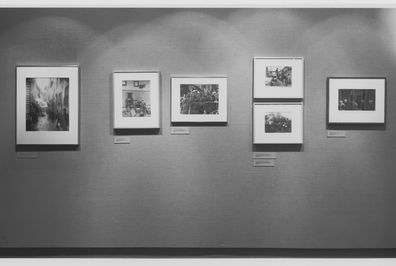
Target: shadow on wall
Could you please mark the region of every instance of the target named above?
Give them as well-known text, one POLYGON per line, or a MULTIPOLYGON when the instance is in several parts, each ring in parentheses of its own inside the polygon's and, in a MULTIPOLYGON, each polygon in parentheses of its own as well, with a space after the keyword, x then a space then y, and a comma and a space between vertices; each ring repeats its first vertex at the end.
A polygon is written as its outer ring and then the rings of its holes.
POLYGON ((396 10, 394 9, 379 9, 378 12, 378 28, 382 30, 378 33, 380 33, 383 39, 379 39, 380 43, 384 45, 384 50, 387 54, 392 56, 395 60, 392 60, 395 69, 396 65, 396 48, 394 44, 396 43, 396 10))
POLYGON ((55 151, 79 151, 81 150, 80 146, 74 145, 16 145, 15 151, 18 152, 36 152, 55 151))
POLYGON ((303 144, 254 144, 252 150, 254 152, 302 152, 304 151, 303 146, 304 148, 303 144))
POLYGON ((92 41, 80 54, 84 62, 115 62, 114 68, 140 68, 144 69, 154 67, 174 73, 205 73, 214 74, 210 69, 215 69, 216 74, 221 68, 225 73, 232 65, 226 63, 237 62, 230 55, 237 57, 245 56, 250 44, 249 40, 241 38, 241 33, 225 21, 216 18, 203 12, 183 10, 155 18, 142 21, 131 20, 113 28, 92 41), (111 48, 107 45, 111 39, 111 48))
POLYGON ((6 56, 17 64, 62 64, 79 61, 78 56, 79 52, 90 43, 96 34, 94 30, 85 24, 81 23, 76 20, 71 19, 66 16, 49 16, 41 16, 37 17, 33 16, 32 19, 24 20, 6 31, 2 32, 1 37, 3 41, 3 46, 7 52, 6 56))

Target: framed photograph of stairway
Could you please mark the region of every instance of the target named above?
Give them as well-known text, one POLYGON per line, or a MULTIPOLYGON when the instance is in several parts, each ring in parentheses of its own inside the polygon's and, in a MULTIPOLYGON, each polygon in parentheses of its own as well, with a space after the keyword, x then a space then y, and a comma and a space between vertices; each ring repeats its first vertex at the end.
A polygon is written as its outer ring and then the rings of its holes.
POLYGON ((79 145, 79 66, 16 66, 16 145, 79 145))

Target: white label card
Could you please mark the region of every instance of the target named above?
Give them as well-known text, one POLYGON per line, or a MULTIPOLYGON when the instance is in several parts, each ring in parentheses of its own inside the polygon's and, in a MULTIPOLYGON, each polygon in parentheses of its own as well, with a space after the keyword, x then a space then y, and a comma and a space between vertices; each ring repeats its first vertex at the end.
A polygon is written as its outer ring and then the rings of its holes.
POLYGON ((114 137, 114 144, 130 144, 130 137, 128 136, 118 136, 114 137))
POLYGON ((171 135, 189 135, 190 133, 190 128, 188 127, 171 127, 171 135))
POLYGON ((275 165, 275 160, 273 159, 255 159, 253 162, 253 166, 256 167, 274 167, 275 165))
POLYGON ((253 158, 260 159, 276 159, 277 157, 277 153, 275 152, 253 152, 253 158))
POLYGON ((328 130, 327 133, 327 137, 330 138, 345 138, 346 136, 346 131, 338 130, 328 130))
POLYGON ((17 152, 16 154, 16 158, 21 159, 34 159, 38 158, 38 153, 36 152, 17 152))

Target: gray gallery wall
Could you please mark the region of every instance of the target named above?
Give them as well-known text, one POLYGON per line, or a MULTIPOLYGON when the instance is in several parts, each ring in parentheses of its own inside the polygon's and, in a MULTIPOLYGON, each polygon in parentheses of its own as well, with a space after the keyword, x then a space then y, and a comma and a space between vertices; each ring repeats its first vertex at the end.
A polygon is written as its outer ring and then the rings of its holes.
POLYGON ((243 247, 286 248, 396 248, 396 180, 395 176, 396 138, 396 10, 365 9, 59 9, 0 9, 0 228, 0 247, 243 247), (65 64, 78 63, 81 69, 81 146, 78 150, 40 151, 37 159, 17 159, 15 142, 15 66, 21 64, 65 64), (252 167, 252 126, 252 60, 254 56, 301 56, 305 58, 305 76, 304 145, 300 151, 291 148, 263 147, 258 149, 279 151, 274 168, 258 168, 252 167), (160 70, 162 75, 162 123, 160 134, 132 135, 130 145, 114 145, 111 119, 111 73, 117 70, 160 70), (347 127, 347 137, 343 139, 326 138, 326 79, 330 76, 387 76, 386 127, 347 127), (170 135, 170 74, 227 74, 229 78, 229 122, 227 126, 192 127, 190 136, 170 135))

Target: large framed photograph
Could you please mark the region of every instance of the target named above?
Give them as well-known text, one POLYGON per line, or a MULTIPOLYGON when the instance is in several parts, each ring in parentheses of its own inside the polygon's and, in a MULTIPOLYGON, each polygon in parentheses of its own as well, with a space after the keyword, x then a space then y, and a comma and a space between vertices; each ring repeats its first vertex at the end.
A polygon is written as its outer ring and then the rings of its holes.
POLYGON ((16 69, 16 130, 16 145, 79 145, 79 66, 52 66, 48 67, 40 66, 17 66, 16 69))
POLYGON ((114 129, 131 129, 154 128, 160 128, 160 72, 115 72, 113 75, 113 107, 114 129))
POLYGON ((327 79, 328 95, 328 123, 385 123, 385 100, 386 78, 382 77, 368 78, 357 78, 331 77, 327 79))
POLYGON ((227 123, 227 77, 171 77, 171 120, 173 123, 182 122, 214 122, 227 123))
POLYGON ((253 125, 253 144, 303 144, 303 107, 302 103, 254 103, 253 116, 254 116, 253 125))
POLYGON ((254 88, 253 95, 254 99, 275 99, 280 98, 301 99, 303 98, 304 78, 304 61, 302 57, 288 58, 264 57, 255 57, 253 64, 254 81, 253 84, 254 88))

